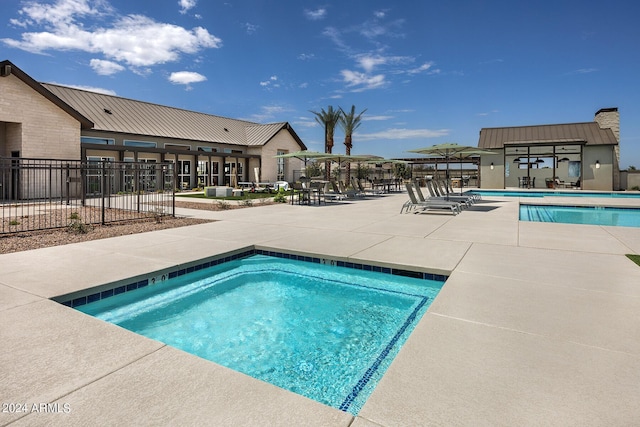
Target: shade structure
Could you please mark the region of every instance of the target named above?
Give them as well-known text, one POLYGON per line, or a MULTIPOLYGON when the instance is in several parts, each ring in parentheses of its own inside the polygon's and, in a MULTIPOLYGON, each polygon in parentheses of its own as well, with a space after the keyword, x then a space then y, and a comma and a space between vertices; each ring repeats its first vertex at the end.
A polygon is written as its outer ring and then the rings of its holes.
POLYGON ((444 143, 442 144, 438 144, 428 147, 410 150, 408 150, 409 152, 441 157, 445 158, 447 163, 446 170, 446 179, 449 180, 449 161, 452 159, 462 159, 485 154, 496 154, 489 150, 478 148, 479 147, 461 145, 456 143, 444 143))
POLYGON ((307 161, 310 159, 320 159, 330 154, 324 153, 314 151, 304 150, 273 156, 276 158, 297 158, 304 161, 306 168, 307 161))
POLYGON ((366 160, 365 159, 364 163, 374 164, 378 165, 379 164, 383 166, 383 167, 388 166, 389 171, 393 165, 398 164, 406 164, 409 162, 407 161, 398 159, 376 158, 370 158, 366 160))
MULTIPOLYGON (((338 163, 340 165, 344 163, 359 162, 363 162, 371 159, 371 156, 345 155, 347 154, 333 154, 325 153, 324 157, 319 157, 318 160, 322 160, 327 161, 338 163)), ((340 169, 338 173, 340 174, 340 169)))

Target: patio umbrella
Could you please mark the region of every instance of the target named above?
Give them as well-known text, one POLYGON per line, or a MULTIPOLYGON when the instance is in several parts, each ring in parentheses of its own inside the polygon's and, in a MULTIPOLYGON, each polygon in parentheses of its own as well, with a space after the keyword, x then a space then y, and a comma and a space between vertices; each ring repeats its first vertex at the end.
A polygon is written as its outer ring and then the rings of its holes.
MULTIPOLYGON (((372 159, 370 156, 363 156, 340 154, 333 154, 325 153, 323 157, 318 157, 319 160, 322 160, 335 162, 340 165, 347 162, 361 162, 372 159)), ((340 168, 338 171, 340 178, 340 168)))
POLYGON ((443 143, 423 148, 411 150, 408 150, 409 152, 442 157, 446 159, 446 180, 449 181, 449 160, 458 158, 458 156, 462 156, 466 153, 472 153, 468 156, 486 154, 494 154, 493 152, 483 149, 477 147, 460 145, 456 143, 443 143))
POLYGON ((498 154, 489 150, 477 148, 462 151, 458 152, 451 157, 459 160, 460 164, 461 173, 460 190, 461 195, 463 191, 464 180, 462 178, 462 164, 464 160, 472 159, 470 158, 474 157, 478 157, 484 154, 486 155, 491 154, 498 154))
POLYGON ((319 159, 323 158, 329 154, 320 152, 305 150, 300 151, 292 152, 280 155, 273 156, 276 158, 296 158, 304 161, 304 165, 305 173, 306 175, 307 164, 308 160, 313 159, 319 159))
POLYGON ((329 155, 331 155, 327 153, 323 153, 314 151, 304 150, 273 156, 276 158, 297 158, 304 161, 305 168, 309 159, 319 159, 329 155))

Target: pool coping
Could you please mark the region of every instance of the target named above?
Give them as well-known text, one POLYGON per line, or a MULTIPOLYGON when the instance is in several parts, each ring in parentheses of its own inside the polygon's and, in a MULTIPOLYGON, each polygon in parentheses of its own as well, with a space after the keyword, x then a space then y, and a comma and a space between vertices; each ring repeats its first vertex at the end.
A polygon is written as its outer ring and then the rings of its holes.
POLYGON ((158 270, 130 278, 102 284, 81 290, 49 298, 65 306, 73 308, 115 296, 186 274, 254 255, 266 255, 277 258, 288 259, 312 263, 333 265, 340 267, 415 278, 425 280, 446 281, 448 275, 425 272, 399 265, 391 268, 388 264, 382 265, 374 263, 360 263, 342 260, 338 258, 306 254, 298 254, 291 252, 278 251, 262 247, 258 248, 254 245, 248 247, 227 252, 221 254, 158 270))

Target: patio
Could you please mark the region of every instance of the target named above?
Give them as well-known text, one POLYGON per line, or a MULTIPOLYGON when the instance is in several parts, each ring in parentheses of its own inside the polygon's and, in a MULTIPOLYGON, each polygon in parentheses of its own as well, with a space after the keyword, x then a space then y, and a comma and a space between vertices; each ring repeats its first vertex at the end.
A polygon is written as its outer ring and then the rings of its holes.
POLYGON ((640 252, 640 228, 609 227, 518 222, 518 198, 488 198, 457 215, 398 214, 407 194, 391 194, 350 202, 313 206, 281 204, 229 211, 177 210, 178 214, 208 217, 217 222, 0 256, 0 324, 1 402, 28 404, 28 412, 1 412, 0 425, 107 425, 340 425, 344 426, 449 425, 635 425, 640 423, 640 269, 623 255, 640 252), (342 412, 98 320, 58 304, 48 298, 138 276, 252 246, 299 254, 317 254, 336 259, 417 269, 451 276, 357 417, 342 412), (44 404, 44 411, 32 412, 32 405, 44 404))

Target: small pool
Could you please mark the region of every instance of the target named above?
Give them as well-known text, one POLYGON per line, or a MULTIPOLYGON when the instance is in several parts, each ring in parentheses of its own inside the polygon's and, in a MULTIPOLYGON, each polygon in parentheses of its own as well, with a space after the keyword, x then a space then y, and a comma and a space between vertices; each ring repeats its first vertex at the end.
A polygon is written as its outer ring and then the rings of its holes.
POLYGON ((576 224, 635 227, 640 227, 640 209, 636 208, 624 208, 593 206, 569 206, 547 205, 538 205, 520 204, 519 218, 521 221, 550 222, 576 224))
POLYGON ((488 197, 494 196, 499 197, 518 197, 529 198, 552 197, 587 197, 610 198, 640 198, 640 192, 592 192, 580 190, 568 191, 542 190, 531 190, 527 191, 509 190, 471 190, 466 193, 477 194, 488 197))
POLYGON ((111 297, 75 307, 81 311, 148 337, 347 412, 356 415, 442 286, 444 281, 416 278, 259 255, 253 255, 166 280, 111 297))

